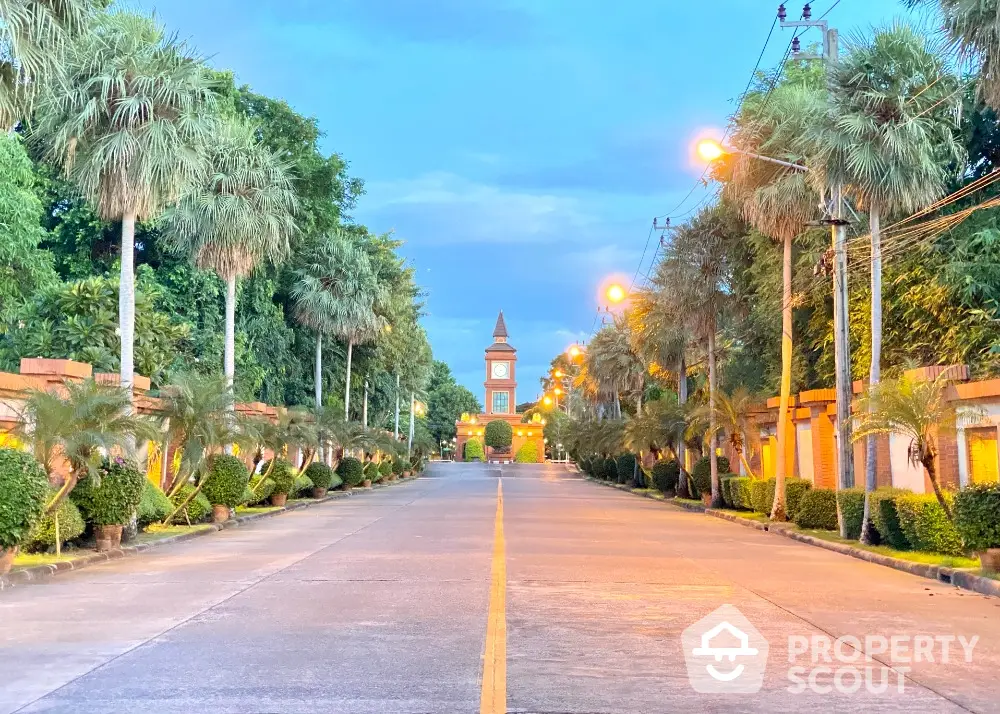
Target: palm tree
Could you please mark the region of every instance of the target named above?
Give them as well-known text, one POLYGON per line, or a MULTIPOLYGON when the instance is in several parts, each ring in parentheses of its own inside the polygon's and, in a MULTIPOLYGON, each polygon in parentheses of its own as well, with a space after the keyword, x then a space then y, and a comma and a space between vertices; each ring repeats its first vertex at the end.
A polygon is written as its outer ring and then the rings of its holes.
MULTIPOLYGON (((910 213, 928 205, 945 193, 953 171, 948 166, 962 165, 964 152, 954 133, 961 96, 957 82, 926 37, 918 34, 909 26, 896 23, 871 35, 858 35, 849 40, 847 56, 838 64, 831 81, 830 117, 818 133, 823 180, 841 184, 868 213, 871 239, 871 354, 869 379, 872 386, 880 382, 882 329, 882 265, 881 220, 897 213, 910 213)), ((876 449, 873 435, 867 445, 865 489, 870 492, 876 486, 876 449)), ((868 542, 867 518, 863 539, 868 542)))
MULTIPOLYGON (((345 385, 345 419, 350 420, 350 390, 353 346, 373 340, 385 330, 386 322, 378 312, 387 301, 386 289, 380 283, 362 246, 356 245, 345 232, 339 231, 319 244, 314 255, 305 258, 303 265, 296 272, 296 282, 292 292, 299 318, 317 329, 317 362, 322 358, 321 334, 328 333, 345 340, 348 346, 345 385)), ((317 396, 322 394, 317 385, 317 396)))
MULTIPOLYGON (((949 519, 953 518, 950 506, 946 500, 939 484, 935 460, 937 453, 937 439, 941 432, 954 431, 957 418, 957 402, 949 397, 948 388, 951 370, 944 370, 933 380, 915 380, 904 375, 898 379, 888 380, 870 385, 861 402, 857 427, 853 437, 856 441, 874 436, 894 434, 912 439, 907 453, 911 464, 922 465, 932 485, 937 500, 949 519)), ((963 406, 963 416, 975 421, 979 414, 963 406)))
POLYGON ((649 451, 654 453, 669 451, 679 460, 681 445, 684 441, 680 436, 685 431, 688 421, 688 408, 671 395, 645 403, 642 412, 629 420, 625 426, 625 439, 630 448, 637 452, 649 451))
MULTIPOLYGON (((804 172, 762 160, 746 154, 736 154, 731 162, 732 178, 725 185, 724 194, 739 207, 744 218, 759 232, 780 242, 782 246, 781 351, 781 373, 777 427, 776 489, 770 519, 778 521, 787 520, 785 496, 786 458, 789 420, 787 416, 791 398, 793 343, 793 308, 792 281, 793 241, 806 230, 806 225, 815 215, 819 198, 804 172)), ((821 76, 806 73, 794 81, 783 82, 772 91, 768 100, 748 102, 737 120, 733 140, 735 145, 754 153, 801 165, 807 159, 802 137, 808 130, 822 104, 821 76)))
MULTIPOLYGON (((756 441, 756 430, 755 413, 760 401, 744 387, 740 386, 728 395, 720 389, 716 394, 714 415, 715 433, 726 437, 733 452, 739 459, 748 476, 755 477, 747 457, 748 452, 753 457, 753 445, 756 441)), ((710 419, 708 404, 695 407, 689 420, 695 424, 695 430, 707 432, 710 419)))
POLYGON ((584 363, 588 372, 596 381, 599 391, 604 395, 614 399, 616 417, 621 418, 620 394, 635 394, 637 414, 641 409, 645 370, 644 366, 632 348, 627 318, 623 316, 615 316, 612 324, 603 327, 592 339, 584 356, 584 363))
POLYGON ((33 102, 39 88, 59 79, 63 68, 61 58, 67 47, 87 26, 97 5, 91 0, 0 0, 0 45, 4 50, 0 55, 0 125, 9 130, 31 112, 33 102))
POLYGON ((208 171, 201 181, 190 186, 177 205, 164 214, 163 227, 167 245, 176 252, 189 255, 196 267, 214 271, 226 284, 225 319, 224 373, 228 387, 232 391, 235 367, 235 312, 237 279, 251 273, 263 259, 278 264, 289 252, 289 241, 295 230, 294 215, 297 201, 287 163, 261 143, 253 126, 245 121, 231 120, 220 123, 208 153, 208 171))
POLYGON ((158 432, 150 419, 130 413, 126 408, 130 403, 130 395, 119 387, 100 384, 91 378, 80 382, 67 381, 60 389, 30 391, 19 414, 19 424, 15 431, 18 438, 31 445, 34 455, 50 475, 55 473, 58 462, 63 459, 69 462, 70 472, 46 509, 47 514, 54 513, 80 480, 85 477, 99 478, 98 468, 107 455, 114 452, 125 452, 138 438, 155 438, 158 432))
POLYGON ((68 48, 65 58, 65 81, 47 90, 39 100, 34 137, 46 147, 47 158, 61 165, 102 219, 121 222, 121 270, 119 301, 121 385, 131 394, 134 370, 135 285, 134 281, 135 221, 154 217, 166 206, 176 201, 186 186, 204 174, 205 145, 212 132, 215 95, 206 69, 184 44, 169 36, 151 18, 129 13, 101 13, 88 31, 68 48))

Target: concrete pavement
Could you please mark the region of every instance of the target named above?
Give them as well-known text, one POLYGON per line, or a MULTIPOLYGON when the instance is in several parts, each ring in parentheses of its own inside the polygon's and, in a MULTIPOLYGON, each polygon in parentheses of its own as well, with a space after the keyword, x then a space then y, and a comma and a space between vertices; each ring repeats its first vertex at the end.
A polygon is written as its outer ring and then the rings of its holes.
MULTIPOLYGON (((414 483, 287 514, 242 528, 0 593, 0 712, 360 712, 480 712, 483 660, 489 612, 496 612, 497 467, 439 464, 414 483)), ((1000 668, 1000 601, 585 482, 556 466, 511 466, 502 469, 505 588, 505 698, 507 711, 550 713, 847 711, 1000 712, 994 680, 1000 668), (955 643, 950 662, 909 662, 903 691, 884 694, 789 693, 787 638, 843 636, 979 635, 969 664, 955 643), (723 603, 734 604, 771 643, 764 688, 754 695, 696 695, 688 681, 679 633, 723 603)), ((833 676, 820 674, 817 687, 829 684, 833 676)))

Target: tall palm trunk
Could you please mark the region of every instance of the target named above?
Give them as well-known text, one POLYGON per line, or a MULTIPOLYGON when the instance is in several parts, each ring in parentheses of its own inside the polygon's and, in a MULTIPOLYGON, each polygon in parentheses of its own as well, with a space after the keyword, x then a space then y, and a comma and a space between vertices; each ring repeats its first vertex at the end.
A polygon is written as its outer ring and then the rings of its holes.
POLYGON ((717 440, 716 427, 717 422, 716 409, 717 380, 715 351, 716 329, 714 318, 711 323, 708 335, 709 400, 710 468, 711 480, 711 507, 716 508, 722 507, 721 487, 718 469, 717 440))
POLYGON ((314 370, 314 387, 316 408, 317 412, 322 409, 322 360, 323 338, 321 333, 317 334, 315 363, 314 370))
MULTIPOLYGON (((882 334, 882 262, 880 224, 880 210, 873 205, 869 212, 871 244, 871 355, 869 383, 872 387, 880 382, 880 365, 882 334)), ((865 488, 866 494, 864 516, 861 538, 862 542, 868 543, 872 540, 869 526, 870 508, 867 494, 876 488, 877 478, 877 437, 872 435, 867 438, 866 451, 865 488)))
POLYGON ((931 482, 934 493, 947 518, 954 523, 954 517, 950 506, 945 498, 938 481, 935 460, 936 453, 932 450, 928 450, 921 460, 921 462, 924 467, 931 482))
POLYGON ((399 436, 400 410, 400 376, 397 371, 396 378, 395 405, 394 436, 398 442, 399 436))
POLYGON ((788 412, 790 401, 793 338, 792 331, 792 236, 786 236, 783 243, 782 329, 781 350, 782 367, 777 428, 777 449, 775 473, 775 494, 770 518, 775 521, 787 521, 786 500, 786 458, 787 442, 788 412))
MULTIPOLYGON (((680 470, 676 495, 681 498, 688 498, 686 463, 687 451, 684 436, 685 429, 681 425, 678 435, 678 444, 677 453, 680 470)), ((688 402, 688 390, 685 355, 681 354, 678 366, 678 403, 683 406, 688 402)))
POLYGON ((350 420, 349 412, 350 404, 351 375, 352 363, 353 341, 349 340, 347 353, 345 397, 345 422, 350 420))
MULTIPOLYGON (((224 374, 226 383, 230 396, 228 407, 231 417, 235 408, 234 393, 235 353, 235 317, 236 295, 236 278, 235 274, 228 277, 226 281, 224 343, 224 374)), ((233 454, 233 444, 226 444, 224 449, 227 454, 233 454)))
POLYGON ((120 363, 120 384, 131 396, 134 382, 134 336, 135 314, 134 245, 136 214, 128 213, 123 216, 121 224, 121 259, 119 297, 120 363))

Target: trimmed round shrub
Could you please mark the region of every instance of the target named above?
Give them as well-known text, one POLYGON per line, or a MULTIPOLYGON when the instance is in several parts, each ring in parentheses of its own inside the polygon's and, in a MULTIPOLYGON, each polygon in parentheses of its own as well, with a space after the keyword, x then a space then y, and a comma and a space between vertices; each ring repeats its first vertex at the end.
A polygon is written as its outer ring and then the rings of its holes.
POLYGON ((808 491, 812 489, 812 483, 806 479, 796 478, 786 478, 785 483, 786 513, 790 520, 794 520, 794 516, 799 507, 802 496, 808 491))
POLYGON ((360 485, 364 479, 363 465, 359 460, 353 457, 346 456, 339 463, 337 469, 337 474, 342 479, 342 483, 347 486, 352 487, 360 485))
MULTIPOLYGON (((280 494, 293 495, 297 474, 291 463, 283 459, 277 459, 268 479, 273 482, 273 486, 269 495, 280 494)), ((270 466, 270 461, 264 463, 261 469, 262 474, 267 473, 270 466)))
POLYGON ((219 454, 212 457, 211 469, 202 488, 202 492, 212 505, 223 505, 234 508, 241 503, 246 488, 249 483, 250 475, 248 470, 242 461, 235 456, 226 454, 219 454))
POLYGON ((296 477, 292 490, 289 495, 293 497, 310 497, 314 485, 311 479, 303 473, 296 477))
MULTIPOLYGON (((56 544, 56 516, 58 516, 59 534, 59 540, 61 545, 80 536, 84 532, 86 525, 78 507, 69 499, 65 499, 55 513, 51 515, 44 515, 35 524, 22 544, 26 550, 36 552, 54 549, 56 544)), ((57 493, 57 489, 53 489, 47 494, 46 501, 51 500, 57 493)))
POLYGON ((392 472, 398 476, 402 475, 406 468, 406 461, 399 457, 394 457, 392 460, 392 472))
POLYGON ((27 537, 44 512, 49 486, 47 475, 39 463, 27 452, 6 448, 0 448, 0 550, 16 547, 27 537))
MULTIPOLYGON (((206 520, 212 511, 212 505, 206 497, 200 491, 174 518, 174 522, 186 520, 193 524, 206 520)), ((187 483, 171 498, 172 503, 176 508, 188 498, 195 487, 187 483)))
MULTIPOLYGON (((964 553, 964 547, 960 535, 933 494, 910 494, 897 497, 895 501, 901 529, 914 549, 948 555, 960 555, 964 553)), ((946 493, 946 500, 952 500, 951 495, 946 493)))
POLYGON ((618 482, 618 477, 617 464, 615 460, 611 458, 605 458, 603 461, 603 466, 602 471, 603 475, 603 479, 612 482, 618 482))
POLYGON ((654 487, 662 493, 672 493, 676 490, 680 474, 680 466, 677 460, 660 460, 655 463, 652 470, 652 479, 654 487))
MULTIPOLYGON (((631 482, 636 476, 636 459, 634 455, 630 453, 624 453, 617 458, 616 463, 619 483, 623 484, 631 482)), ((637 487, 642 487, 642 476, 640 471, 638 478, 638 483, 633 484, 637 487)))
POLYGON ((835 530, 838 526, 837 515, 836 494, 833 490, 825 489, 810 489, 803 494, 799 503, 795 516, 794 522, 802 528, 831 530, 835 530))
POLYGON ((251 504, 261 503, 267 501, 270 497, 274 490, 274 481, 269 477, 265 478, 262 474, 254 475, 251 479, 249 486, 250 496, 244 495, 245 500, 244 503, 251 504), (263 479, 264 483, 260 484, 263 479))
POLYGON ((871 502, 870 511, 872 520, 883 544, 886 544, 897 550, 906 550, 912 547, 900 524, 896 503, 897 498, 911 493, 910 490, 891 487, 885 487, 876 489, 868 495, 871 502))
POLYGON ((137 512, 147 480, 144 474, 132 463, 120 458, 116 458, 101 465, 97 477, 82 478, 71 493, 71 497, 79 508, 86 522, 99 526, 110 525, 127 525, 137 512))
POLYGON ((474 438, 465 443, 465 462, 482 461, 485 459, 485 455, 482 443, 474 438))
POLYGON ((157 487, 147 479, 144 488, 137 512, 137 520, 141 528, 163 520, 169 515, 173 509, 170 499, 157 487))
POLYGON ((865 492, 863 488, 852 488, 837 491, 837 501, 845 523, 847 537, 853 540, 860 539, 864 518, 864 512, 865 492))
POLYGON ((364 473, 364 478, 376 483, 381 477, 377 462, 372 461, 368 461, 364 463, 363 471, 364 473))
MULTIPOLYGON (((695 464, 690 476, 689 483, 692 483, 697 493, 691 494, 693 498, 698 498, 701 494, 711 494, 711 464, 709 455, 698 460, 695 464)), ((728 459, 723 456, 717 456, 717 466, 720 476, 729 472, 730 465, 728 459)))
POLYGON ((955 526, 966 548, 975 552, 981 552, 993 548, 1000 548, 1000 484, 973 486, 959 492, 955 497, 954 506, 955 526))
POLYGON ((321 462, 314 462, 306 468, 305 474, 311 481, 314 487, 328 489, 332 488, 334 483, 334 479, 337 479, 337 486, 341 482, 334 472, 332 468, 321 462))
POLYGON ((534 441, 530 441, 523 444, 518 450, 515 456, 515 463, 538 463, 538 457, 537 446, 534 441))
POLYGON ((484 441, 485 445, 495 449, 503 449, 511 446, 513 437, 513 428, 509 423, 503 420, 493 420, 488 423, 484 430, 484 441))
POLYGON ((385 478, 389 476, 393 473, 393 465, 390 459, 387 458, 379 463, 379 472, 382 478, 385 478))

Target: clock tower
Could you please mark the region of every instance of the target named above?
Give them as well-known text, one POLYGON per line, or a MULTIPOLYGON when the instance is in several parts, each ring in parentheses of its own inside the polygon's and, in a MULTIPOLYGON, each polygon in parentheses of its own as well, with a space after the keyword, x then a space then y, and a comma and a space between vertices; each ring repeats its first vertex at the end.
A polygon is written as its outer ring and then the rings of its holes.
POLYGON ((485 389, 485 414, 490 415, 509 415, 515 413, 516 403, 516 384, 515 375, 516 349, 507 342, 508 335, 502 310, 498 317, 493 334, 494 342, 485 351, 486 372, 485 389))

